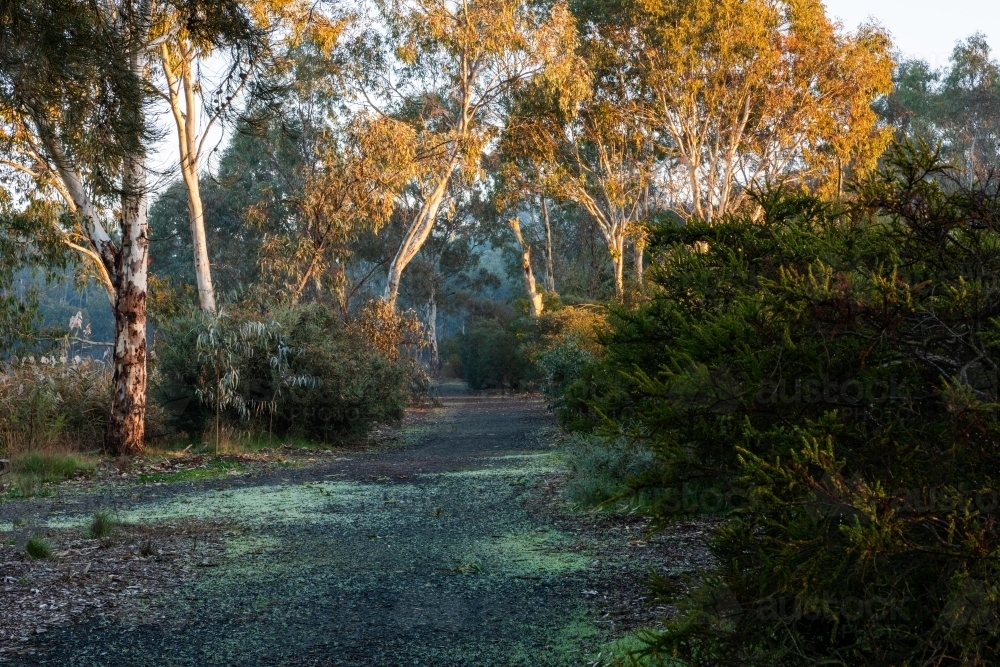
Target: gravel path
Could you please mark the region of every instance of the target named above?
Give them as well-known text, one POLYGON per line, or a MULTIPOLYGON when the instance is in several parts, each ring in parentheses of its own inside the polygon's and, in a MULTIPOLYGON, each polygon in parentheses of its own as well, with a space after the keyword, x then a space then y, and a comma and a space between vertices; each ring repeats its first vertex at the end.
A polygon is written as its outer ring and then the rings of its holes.
MULTIPOLYGON (((402 445, 376 453, 321 458, 300 467, 272 467, 245 477, 190 484, 131 488, 117 500, 119 514, 133 525, 145 527, 209 522, 219 526, 210 559, 193 556, 197 574, 162 592, 132 601, 128 614, 96 615, 81 622, 48 629, 0 660, 18 665, 351 665, 531 666, 599 664, 598 653, 651 612, 643 607, 641 582, 649 568, 680 573, 703 563, 700 527, 690 525, 646 543, 638 526, 567 514, 558 502, 559 451, 551 445, 556 428, 538 399, 473 396, 453 390, 433 417, 406 432, 402 445)), ((86 515, 71 505, 65 511, 49 508, 46 521, 56 529, 82 523, 86 515)))

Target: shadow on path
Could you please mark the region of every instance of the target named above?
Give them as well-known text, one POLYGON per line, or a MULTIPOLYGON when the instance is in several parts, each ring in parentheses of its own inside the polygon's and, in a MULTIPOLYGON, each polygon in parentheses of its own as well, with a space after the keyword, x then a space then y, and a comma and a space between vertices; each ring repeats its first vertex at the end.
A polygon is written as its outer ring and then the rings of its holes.
POLYGON ((183 494, 152 487, 121 510, 130 521, 151 523, 187 518, 223 519, 228 524, 226 557, 191 583, 139 606, 140 611, 127 619, 92 621, 49 631, 36 645, 37 653, 13 658, 19 665, 200 665, 403 665, 508 666, 578 665, 610 638, 594 624, 582 593, 622 576, 618 565, 594 568, 588 546, 544 514, 531 511, 528 500, 560 469, 557 455, 546 441, 554 423, 539 399, 471 396, 448 387, 441 393, 445 406, 429 421, 404 433, 404 445, 381 453, 352 455, 349 460, 321 461, 303 468, 273 469, 248 479, 189 486, 183 494))

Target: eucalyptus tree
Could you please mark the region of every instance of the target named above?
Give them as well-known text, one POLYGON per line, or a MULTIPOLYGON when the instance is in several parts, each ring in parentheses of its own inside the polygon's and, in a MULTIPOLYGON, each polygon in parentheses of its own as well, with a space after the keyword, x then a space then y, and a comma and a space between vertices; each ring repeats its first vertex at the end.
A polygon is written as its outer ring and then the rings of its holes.
POLYGON ((93 260, 112 301, 115 320, 113 402, 106 446, 116 453, 131 453, 143 448, 146 389, 146 313, 148 242, 146 208, 146 92, 142 84, 150 15, 147 2, 75 3, 62 0, 42 0, 38 2, 8 3, 0 21, 0 91, 7 142, 6 166, 29 177, 33 188, 30 196, 40 198, 59 197, 68 215, 40 221, 39 235, 50 235, 54 223, 64 242, 93 260))
POLYGON ((845 177, 871 171, 892 137, 872 109, 873 101, 891 91, 893 63, 888 35, 876 26, 862 26, 855 34, 843 33, 826 15, 821 0, 666 0, 657 4, 629 3, 629 18, 639 73, 648 102, 648 120, 669 160, 664 161, 669 183, 679 188, 674 196, 680 214, 714 222, 742 205, 752 187, 792 181, 822 193, 840 193, 845 177))
MULTIPOLYGON (((113 404, 105 444, 116 454, 134 453, 143 449, 147 375, 146 326, 149 250, 147 207, 147 144, 154 138, 149 126, 150 91, 147 84, 152 53, 158 44, 154 31, 155 9, 150 0, 120 0, 97 3, 78 3, 67 0, 37 0, 5 4, 0 15, 0 105, 5 143, 4 167, 23 176, 30 187, 26 199, 50 202, 65 214, 38 218, 35 237, 57 234, 64 244, 87 258, 109 294, 116 324, 113 357, 113 404)), ((184 28, 194 35, 204 28, 245 15, 240 4, 225 2, 186 2, 175 6, 184 28)))
POLYGON ((962 171, 969 183, 983 176, 982 171, 995 165, 1000 154, 1000 62, 993 58, 989 45, 984 35, 977 33, 957 43, 946 66, 936 70, 923 60, 908 60, 900 63, 895 75, 896 87, 892 94, 881 100, 878 108, 883 118, 894 126, 901 135, 916 140, 923 140, 932 145, 941 144, 942 154, 962 171))
POLYGON ((152 77, 150 82, 157 96, 167 104, 176 131, 180 172, 187 194, 188 215, 199 304, 204 312, 215 312, 215 300, 206 235, 199 174, 214 126, 241 118, 249 107, 260 109, 277 93, 276 76, 282 57, 276 47, 280 41, 293 50, 304 41, 325 45, 335 43, 340 34, 341 22, 317 10, 301 0, 253 0, 232 7, 237 11, 201 14, 194 22, 188 20, 186 7, 168 1, 155 4, 152 55, 161 74, 152 77), (220 72, 212 76, 206 73, 214 70, 220 72))
MULTIPOLYGON (((588 213, 600 229, 612 261, 616 296, 620 299, 624 294, 625 240, 639 232, 639 223, 648 216, 648 205, 657 155, 655 138, 643 119, 642 109, 634 100, 632 91, 625 81, 604 79, 590 70, 580 70, 575 78, 579 91, 588 91, 569 106, 557 103, 552 91, 542 88, 531 90, 520 100, 501 145, 507 172, 520 172, 522 181, 533 182, 540 192, 548 192, 561 200, 574 202, 588 213)), ((542 200, 546 237, 551 233, 542 200)), ((517 176, 510 176, 507 180, 517 182, 517 176)))
POLYGON ((366 30, 354 44, 363 69, 358 74, 363 97, 375 109, 413 127, 413 142, 417 165, 409 192, 416 211, 389 267, 383 299, 395 308, 404 270, 425 244, 446 198, 450 181, 456 172, 463 171, 469 181, 480 169, 480 160, 503 126, 506 100, 523 84, 540 74, 556 77, 574 55, 563 47, 573 40, 574 26, 566 5, 545 6, 520 0, 392 0, 376 5, 385 30, 366 30))

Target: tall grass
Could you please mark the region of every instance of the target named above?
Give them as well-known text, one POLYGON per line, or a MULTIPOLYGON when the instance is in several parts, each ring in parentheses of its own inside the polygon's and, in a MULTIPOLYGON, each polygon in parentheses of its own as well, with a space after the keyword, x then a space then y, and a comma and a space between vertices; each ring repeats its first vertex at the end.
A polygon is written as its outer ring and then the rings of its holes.
POLYGON ((0 493, 9 497, 26 497, 38 494, 46 484, 92 473, 96 463, 95 457, 88 453, 100 448, 109 415, 111 400, 111 379, 109 369, 99 362, 25 358, 0 366, 0 459, 7 460, 0 482, 0 493))
POLYGON ((656 465, 653 455, 646 449, 621 439, 609 440, 593 436, 573 435, 567 446, 566 455, 569 471, 564 492, 565 497, 573 503, 582 507, 595 507, 602 506, 607 509, 642 508, 653 500, 644 493, 632 493, 633 485, 644 475, 654 470, 656 465))
POLYGON ((89 449, 100 446, 109 417, 111 402, 111 381, 110 370, 105 364, 88 360, 81 361, 37 360, 30 357, 7 364, 0 369, 0 451, 9 454, 20 452, 59 448, 89 449))

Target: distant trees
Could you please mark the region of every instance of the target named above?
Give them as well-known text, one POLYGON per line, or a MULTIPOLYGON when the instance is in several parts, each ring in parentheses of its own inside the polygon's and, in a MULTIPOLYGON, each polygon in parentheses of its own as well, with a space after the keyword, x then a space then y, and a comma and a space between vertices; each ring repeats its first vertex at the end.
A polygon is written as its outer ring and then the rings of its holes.
POLYGON ((456 4, 426 0, 383 4, 382 17, 389 29, 385 37, 377 29, 365 33, 356 46, 357 53, 364 55, 363 96, 381 111, 413 127, 418 166, 409 195, 415 199, 417 211, 389 267, 383 299, 395 308, 403 272, 425 243, 446 198, 450 181, 458 170, 468 179, 479 171, 484 151, 503 126, 504 102, 521 85, 567 57, 561 48, 567 33, 572 33, 572 20, 565 6, 558 3, 552 10, 518 0, 480 0, 456 4))
MULTIPOLYGON (((632 236, 636 250, 635 279, 641 279, 643 238, 640 223, 653 210, 670 210, 685 218, 715 221, 747 204, 747 194, 755 188, 789 183, 819 192, 841 191, 845 176, 871 170, 891 138, 870 105, 891 90, 892 62, 888 37, 876 28, 864 27, 855 35, 842 34, 827 18, 819 0, 791 4, 760 0, 673 0, 661 3, 582 4, 578 17, 583 28, 576 48, 585 66, 570 78, 529 87, 519 99, 501 148, 509 169, 520 170, 522 181, 585 209, 602 231, 614 269, 615 292, 620 299, 624 291, 625 240, 632 236)), ((508 174, 505 183, 518 180, 508 174)))
POLYGON ((944 156, 963 171, 971 182, 984 169, 995 168, 1000 152, 1000 62, 993 58, 985 35, 978 33, 958 43, 952 53, 949 65, 939 70, 934 70, 923 60, 909 60, 901 62, 895 76, 896 89, 880 102, 878 108, 882 116, 904 136, 925 141, 932 145, 942 144, 944 156))

